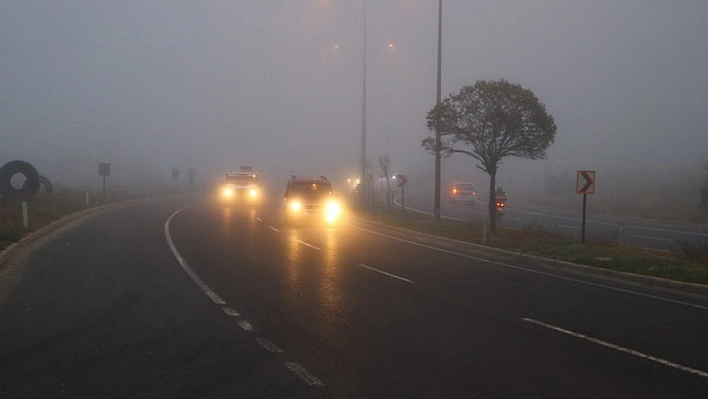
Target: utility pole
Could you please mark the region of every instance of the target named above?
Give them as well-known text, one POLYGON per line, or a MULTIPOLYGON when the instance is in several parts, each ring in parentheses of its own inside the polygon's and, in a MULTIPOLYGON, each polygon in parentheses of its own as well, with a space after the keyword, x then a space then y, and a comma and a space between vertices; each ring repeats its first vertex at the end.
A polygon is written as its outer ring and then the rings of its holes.
POLYGON ((366 172, 367 167, 366 156, 366 99, 367 95, 366 90, 366 46, 367 38, 366 31, 367 29, 366 0, 363 3, 364 14, 363 45, 363 78, 362 101, 362 137, 361 160, 361 173, 359 186, 361 198, 362 207, 366 209, 368 208, 368 180, 366 172))
MULTIPOLYGON (((435 173, 434 216, 434 220, 436 223, 440 221, 441 191, 441 136, 436 127, 435 161, 435 173)), ((438 31, 438 42, 437 65, 437 89, 436 106, 439 106, 441 102, 441 58, 442 36, 442 0, 439 0, 438 31)))

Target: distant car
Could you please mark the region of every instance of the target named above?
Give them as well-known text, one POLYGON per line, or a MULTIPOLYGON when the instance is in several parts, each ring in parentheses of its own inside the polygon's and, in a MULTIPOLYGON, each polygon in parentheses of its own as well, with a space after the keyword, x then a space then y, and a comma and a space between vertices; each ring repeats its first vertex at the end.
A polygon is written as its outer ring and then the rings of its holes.
POLYGON ((476 194, 474 184, 469 182, 455 182, 451 187, 448 194, 449 201, 452 203, 469 203, 474 204, 476 198, 476 194))
POLYGON ((293 176, 287 181, 283 207, 283 223, 289 225, 303 223, 312 223, 332 225, 340 221, 342 214, 342 207, 338 199, 335 195, 330 181, 323 176, 316 178, 298 178, 293 176))
POLYGON ((259 178, 258 174, 253 171, 251 167, 243 166, 237 171, 231 171, 227 172, 225 178, 222 182, 219 191, 220 200, 224 203, 239 203, 252 204, 256 203, 260 200, 261 190, 259 178))

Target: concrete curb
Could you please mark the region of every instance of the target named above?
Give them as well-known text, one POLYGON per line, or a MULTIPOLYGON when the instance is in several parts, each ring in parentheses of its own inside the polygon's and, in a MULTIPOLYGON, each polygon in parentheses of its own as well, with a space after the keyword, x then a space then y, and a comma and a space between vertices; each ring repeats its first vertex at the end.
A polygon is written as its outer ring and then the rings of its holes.
POLYGON ((559 260, 547 258, 493 247, 434 235, 404 228, 384 224, 356 216, 356 221, 372 226, 382 226, 410 238, 414 238, 427 243, 432 241, 447 248, 460 248, 469 250, 484 251, 535 260, 541 262, 537 265, 550 269, 565 269, 580 273, 610 278, 652 287, 664 288, 708 297, 708 286, 704 285, 673 280, 605 269, 559 260))

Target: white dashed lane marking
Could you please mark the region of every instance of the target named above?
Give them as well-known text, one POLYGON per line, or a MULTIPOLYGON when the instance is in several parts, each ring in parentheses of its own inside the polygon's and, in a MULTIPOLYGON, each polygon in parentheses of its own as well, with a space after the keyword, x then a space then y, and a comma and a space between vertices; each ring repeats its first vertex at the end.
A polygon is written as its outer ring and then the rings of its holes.
POLYGON ((243 330, 251 332, 251 331, 255 331, 255 329, 248 321, 244 320, 240 319, 242 320, 237 320, 237 323, 243 330))
POLYGON ((320 380, 308 371, 301 365, 297 363, 286 362, 285 366, 298 376, 301 379, 311 386, 324 386, 325 384, 320 380))
POLYGON ((525 272, 554 278, 566 281, 570 281, 581 284, 629 294, 632 295, 646 297, 665 302, 701 309, 708 310, 708 306, 701 305, 648 294, 640 292, 587 281, 580 279, 568 277, 514 265, 507 263, 494 261, 476 256, 470 255, 412 241, 377 232, 359 227, 353 226, 353 228, 396 241, 405 243, 423 248, 431 249, 435 251, 478 261, 483 263, 496 265, 507 268, 525 272))
POLYGON ((408 283, 415 284, 415 282, 411 280, 380 270, 369 266, 364 264, 359 264, 358 266, 362 267, 375 272, 394 278, 408 283))
POLYGON ((269 340, 264 338, 256 338, 256 341, 264 348, 269 352, 274 353, 283 353, 283 351, 279 347, 269 340))
POLYGON ((320 250, 320 248, 308 243, 301 240, 295 240, 295 242, 299 243, 306 246, 316 250, 320 250))
POLYGON ((241 315, 236 311, 235 310, 228 307, 223 307, 222 310, 229 316, 236 317, 241 315))
MULTIPOLYGON (((182 208, 170 215, 164 225, 164 231, 167 243, 178 262, 183 269, 202 291, 217 305, 226 305, 226 302, 217 295, 191 268, 178 251, 172 239, 170 231, 170 223, 174 216, 193 205, 182 208)), ((285 362, 285 366, 300 378, 304 382, 311 386, 324 386, 325 384, 307 370, 301 365, 297 363, 285 362)), ((266 350, 272 353, 281 354, 284 351, 272 342, 264 338, 256 338, 256 341, 266 350)), ((243 331, 252 332, 257 330, 248 321, 241 319, 237 319, 236 322, 243 331)), ((227 306, 223 306, 222 311, 227 315, 231 317, 240 317, 240 314, 235 310, 227 306)), ((299 243, 320 251, 320 248, 299 240, 295 240, 299 243)), ((271 226, 268 226, 272 231, 279 232, 279 230, 271 226)), ((258 222, 262 222, 261 218, 257 218, 258 222)))

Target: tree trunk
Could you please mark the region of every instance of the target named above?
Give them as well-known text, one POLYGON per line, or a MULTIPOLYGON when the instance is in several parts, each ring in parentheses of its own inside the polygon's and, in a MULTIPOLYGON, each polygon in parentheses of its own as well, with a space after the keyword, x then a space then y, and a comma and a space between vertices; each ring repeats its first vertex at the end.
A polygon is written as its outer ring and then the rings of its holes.
POLYGON ((488 211, 489 209, 489 228, 492 233, 496 232, 496 216, 497 212, 496 201, 496 173, 489 173, 490 177, 489 196, 488 211))

